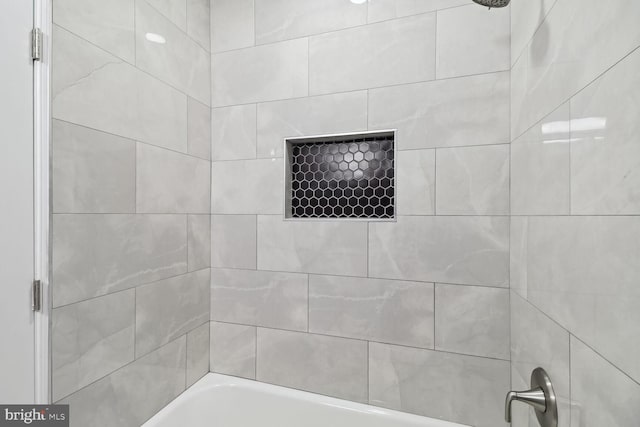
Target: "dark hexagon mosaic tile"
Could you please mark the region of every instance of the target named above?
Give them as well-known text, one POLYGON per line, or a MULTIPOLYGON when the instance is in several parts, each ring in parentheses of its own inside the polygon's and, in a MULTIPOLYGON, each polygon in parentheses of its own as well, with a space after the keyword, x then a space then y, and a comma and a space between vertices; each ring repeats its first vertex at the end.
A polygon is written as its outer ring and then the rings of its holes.
POLYGON ((394 135, 388 131, 380 134, 371 134, 347 136, 342 139, 296 142, 289 145, 290 184, 290 218, 342 218, 393 219, 395 214, 394 135))

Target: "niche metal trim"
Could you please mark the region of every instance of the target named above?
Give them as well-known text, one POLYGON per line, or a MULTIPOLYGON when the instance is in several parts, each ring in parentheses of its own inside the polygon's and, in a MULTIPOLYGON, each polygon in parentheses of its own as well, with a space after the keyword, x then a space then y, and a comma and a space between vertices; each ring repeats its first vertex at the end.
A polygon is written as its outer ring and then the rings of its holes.
MULTIPOLYGON (((366 131, 291 137, 284 138, 284 182, 284 220, 295 221, 356 221, 379 222, 395 222, 397 218, 397 174, 396 170, 397 148, 397 129, 385 129, 384 130, 366 131), (293 162, 293 152, 295 146, 312 145, 325 146, 333 144, 337 146, 341 144, 354 144, 356 140, 364 140, 357 143, 368 143, 372 141, 364 141, 378 137, 391 142, 392 148, 385 150, 392 158, 386 160, 386 170, 391 169, 390 188, 391 196, 384 195, 390 199, 388 206, 391 210, 383 215, 376 215, 375 211, 371 214, 362 213, 357 215, 353 214, 352 208, 349 214, 342 213, 330 215, 318 214, 301 216, 295 212, 293 191, 299 190, 293 188, 298 181, 293 179, 294 168, 298 167, 298 173, 300 164, 293 162)), ((358 169, 359 179, 354 177, 336 181, 351 181, 355 179, 361 184, 357 187, 370 193, 376 189, 367 185, 363 187, 362 181, 371 179, 375 177, 364 178, 365 171, 358 169)), ((351 186, 341 187, 342 189, 355 188, 352 182, 351 186)), ((322 178, 323 184, 332 180, 327 178, 322 178)), ((364 210, 364 206, 359 204, 360 208, 364 210)), ((320 169, 320 162, 316 166, 320 169)), ((365 173, 372 173, 370 170, 365 173)), ((362 149, 357 151, 362 153, 362 149)), ((382 173, 380 169, 377 173, 382 173)), ((322 168, 327 169, 326 165, 322 168)))

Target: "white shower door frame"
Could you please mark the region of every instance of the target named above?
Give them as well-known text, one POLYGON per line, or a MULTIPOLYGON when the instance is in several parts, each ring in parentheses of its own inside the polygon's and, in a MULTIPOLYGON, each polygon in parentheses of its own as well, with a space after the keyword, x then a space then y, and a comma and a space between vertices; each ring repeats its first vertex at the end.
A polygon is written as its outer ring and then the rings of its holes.
POLYGON ((50 326, 51 322, 50 309, 51 300, 50 295, 50 155, 51 104, 50 87, 51 63, 52 5, 51 0, 34 0, 34 28, 39 28, 42 34, 41 59, 34 61, 34 179, 34 265, 35 280, 40 280, 42 296, 41 309, 35 313, 35 402, 42 404, 51 403, 50 326))

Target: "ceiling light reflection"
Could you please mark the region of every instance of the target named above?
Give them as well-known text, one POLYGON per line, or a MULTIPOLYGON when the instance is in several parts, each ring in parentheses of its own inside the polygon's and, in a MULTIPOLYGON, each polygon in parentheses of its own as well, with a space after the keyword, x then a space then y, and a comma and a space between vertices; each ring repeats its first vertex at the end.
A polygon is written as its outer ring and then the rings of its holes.
POLYGON ((574 132, 600 130, 606 128, 607 121, 606 117, 588 117, 586 118, 581 118, 568 121, 556 121, 542 124, 541 130, 543 134, 552 134, 574 132))
POLYGON ((164 44, 166 43, 166 39, 161 35, 154 33, 147 33, 146 32, 145 37, 148 41, 160 44, 164 44))

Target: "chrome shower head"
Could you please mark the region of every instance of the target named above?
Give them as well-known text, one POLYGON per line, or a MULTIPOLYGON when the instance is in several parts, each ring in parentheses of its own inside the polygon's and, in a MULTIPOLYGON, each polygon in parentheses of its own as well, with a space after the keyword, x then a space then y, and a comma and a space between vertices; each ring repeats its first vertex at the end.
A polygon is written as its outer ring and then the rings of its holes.
POLYGON ((494 8, 506 7, 510 2, 510 0, 472 0, 476 3, 490 8, 496 7, 494 8))

